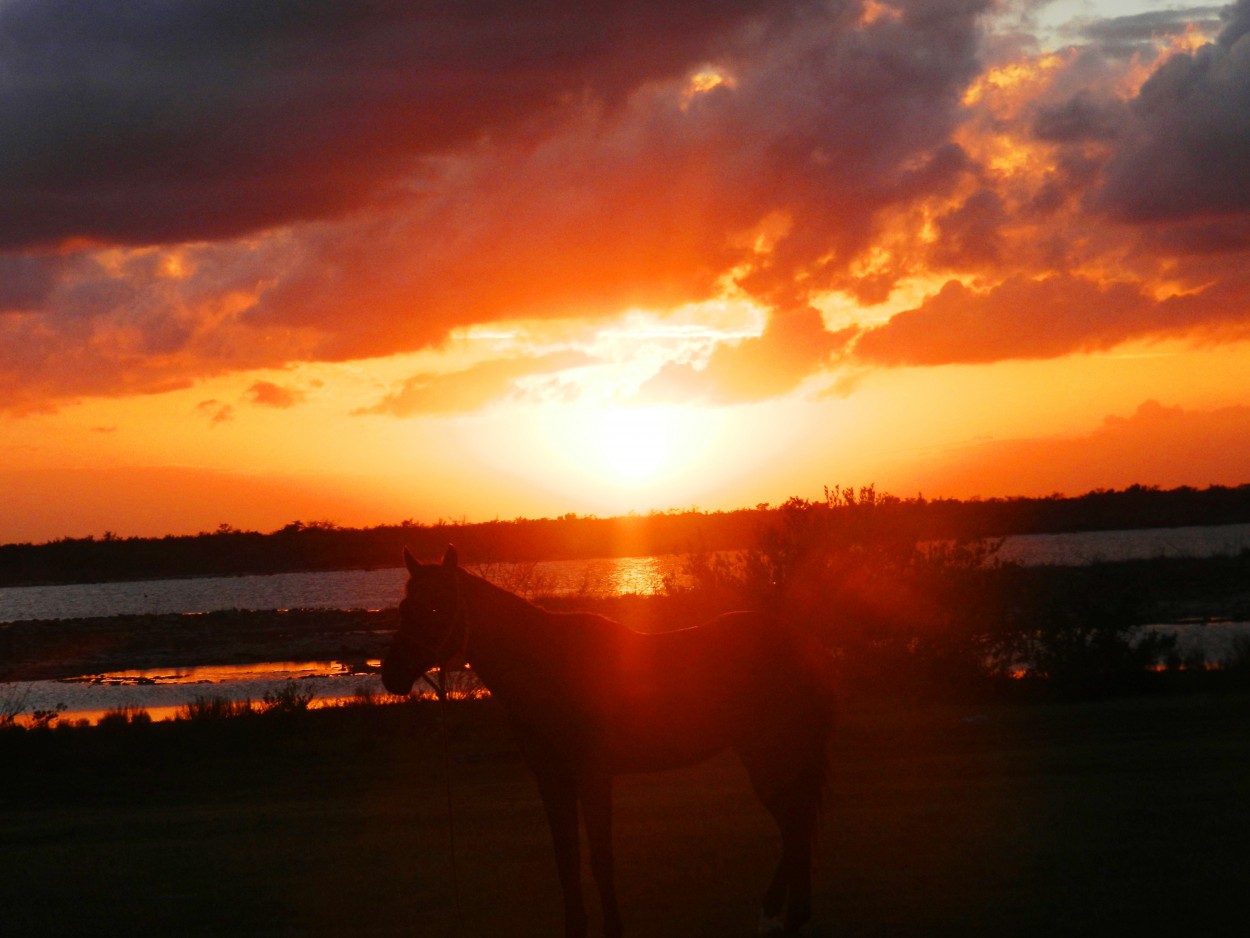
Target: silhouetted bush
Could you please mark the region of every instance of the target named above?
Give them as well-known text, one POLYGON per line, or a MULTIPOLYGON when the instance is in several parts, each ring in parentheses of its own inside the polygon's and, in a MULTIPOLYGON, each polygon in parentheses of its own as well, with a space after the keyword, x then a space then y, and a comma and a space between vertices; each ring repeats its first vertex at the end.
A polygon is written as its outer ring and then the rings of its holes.
POLYGON ((122 706, 110 710, 103 714, 97 722, 97 726, 107 729, 114 729, 139 725, 147 725, 153 723, 152 718, 148 711, 141 707, 122 706))
POLYGON ((177 712, 177 719, 186 721, 213 722, 250 714, 254 711, 250 700, 234 701, 221 696, 197 696, 191 702, 180 707, 177 712))
POLYGON ((750 607, 771 610, 813 632, 835 654, 847 692, 978 695, 1007 681, 1023 679, 1061 695, 1089 696, 1133 690, 1143 686, 1144 677, 1174 649, 1176 639, 1139 630, 1157 591, 1152 565, 1103 563, 1080 567, 1023 566, 995 561, 1001 539, 980 537, 934 540, 913 504, 867 487, 826 489, 823 502, 794 498, 762 517, 752 547, 733 553, 696 551, 689 554, 684 568, 694 587, 719 608, 750 607))
POLYGON ((684 569, 697 590, 715 596, 723 607, 743 606, 769 610, 815 633, 834 654, 848 690, 931 692, 985 680, 993 660, 989 625, 981 608, 984 590, 972 588, 999 542, 986 539, 930 541, 913 504, 868 487, 826 489, 822 502, 793 498, 762 517, 753 546, 735 553, 693 552, 684 569))
POLYGON ((287 714, 300 713, 308 710, 315 696, 311 691, 304 691, 293 681, 289 681, 276 691, 268 691, 263 694, 260 710, 261 714, 287 714))
POLYGON ((7 683, 0 683, 0 729, 16 727, 19 716, 25 712, 29 695, 29 689, 19 684, 7 683))

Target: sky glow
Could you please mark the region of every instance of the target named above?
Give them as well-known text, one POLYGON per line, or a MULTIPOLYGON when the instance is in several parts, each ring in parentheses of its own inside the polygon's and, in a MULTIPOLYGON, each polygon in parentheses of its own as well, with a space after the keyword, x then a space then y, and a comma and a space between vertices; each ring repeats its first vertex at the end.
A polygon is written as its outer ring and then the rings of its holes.
POLYGON ((903 496, 1033 495, 1126 486, 1250 482, 1250 4, 1000 0, 760 0, 463 6, 358 2, 253 5, 229 0, 83 5, 61 0, 6 0, 0 6, 6 73, 0 94, 0 414, 0 543, 104 533, 155 535, 327 519, 344 525, 746 506, 863 483, 903 496))

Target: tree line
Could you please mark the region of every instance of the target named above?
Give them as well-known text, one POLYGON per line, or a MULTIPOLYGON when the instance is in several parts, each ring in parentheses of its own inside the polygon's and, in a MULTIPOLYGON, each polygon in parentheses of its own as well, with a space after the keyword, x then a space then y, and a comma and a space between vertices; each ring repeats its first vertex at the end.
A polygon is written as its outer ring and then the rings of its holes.
POLYGON ((875 524, 887 523, 912 540, 949 539, 962 542, 1018 534, 1250 523, 1250 484, 1234 487, 1164 489, 1138 485, 1122 490, 1098 490, 1076 497, 1054 496, 959 500, 896 497, 875 492, 874 487, 826 489, 824 500, 791 499, 781 505, 712 512, 695 509, 608 518, 570 514, 555 518, 421 523, 411 521, 365 528, 346 528, 327 521, 293 522, 273 532, 245 531, 226 524, 211 532, 150 538, 103 535, 0 546, 0 586, 396 567, 405 545, 422 557, 437 558, 447 543, 457 543, 463 556, 479 563, 713 552, 748 548, 778 519, 813 513, 827 519, 833 529, 852 530, 865 505, 871 505, 875 524))
POLYGON ((1152 624, 1210 617, 1244 619, 1250 606, 1250 551, 1210 558, 1165 557, 1064 566, 995 562, 998 541, 990 536, 931 540, 917 536, 915 506, 866 490, 827 489, 823 501, 793 499, 766 514, 753 544, 739 551, 687 555, 689 586, 675 588, 708 611, 748 608, 765 610, 810 632, 833 653, 843 693, 980 698, 996 695, 1082 697, 1176 689, 1250 686, 1250 637, 1239 637, 1223 651, 1182 646, 1175 633, 1152 624))

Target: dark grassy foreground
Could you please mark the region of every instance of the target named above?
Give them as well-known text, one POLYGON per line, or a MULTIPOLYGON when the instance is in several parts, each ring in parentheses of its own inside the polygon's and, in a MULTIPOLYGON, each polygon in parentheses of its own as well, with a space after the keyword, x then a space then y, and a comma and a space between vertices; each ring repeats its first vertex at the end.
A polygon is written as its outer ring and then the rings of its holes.
MULTIPOLYGON (((451 745, 462 920, 453 918, 441 750, 435 707, 425 704, 318 711, 292 716, 0 734, 0 932, 5 935, 548 936, 560 935, 558 894, 542 810, 491 701, 453 704, 451 745)), ((1250 696, 1232 694, 988 708, 851 703, 845 709, 818 867, 816 935, 1243 935, 1250 874, 1250 696)), ((775 834, 732 755, 684 771, 623 779, 618 783, 618 876, 630 934, 642 938, 753 935, 756 899, 777 853, 775 834)))

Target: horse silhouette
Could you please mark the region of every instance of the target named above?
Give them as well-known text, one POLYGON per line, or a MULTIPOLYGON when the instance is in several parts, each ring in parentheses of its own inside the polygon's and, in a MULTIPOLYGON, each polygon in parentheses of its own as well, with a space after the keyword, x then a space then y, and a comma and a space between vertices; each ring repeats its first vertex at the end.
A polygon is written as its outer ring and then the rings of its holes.
POLYGON ((767 615, 741 611, 722 615, 701 626, 654 634, 640 633, 599 615, 549 612, 459 567, 455 548, 450 546, 440 564, 421 564, 403 550, 409 577, 399 610, 401 624, 382 663, 382 680, 390 693, 406 694, 426 671, 454 660, 467 660, 507 713, 522 757, 534 773, 552 833, 564 905, 566 938, 585 938, 588 928, 580 874, 578 810, 580 806, 607 938, 624 934, 614 881, 611 790, 613 775, 686 766, 730 747, 738 754, 756 794, 780 827, 783 853, 762 901, 761 927, 796 934, 810 916, 812 840, 826 782, 832 706, 827 654, 813 640, 767 615))

